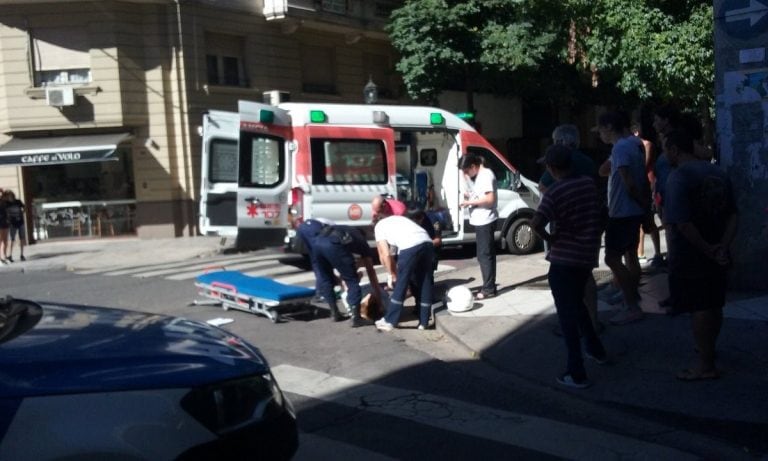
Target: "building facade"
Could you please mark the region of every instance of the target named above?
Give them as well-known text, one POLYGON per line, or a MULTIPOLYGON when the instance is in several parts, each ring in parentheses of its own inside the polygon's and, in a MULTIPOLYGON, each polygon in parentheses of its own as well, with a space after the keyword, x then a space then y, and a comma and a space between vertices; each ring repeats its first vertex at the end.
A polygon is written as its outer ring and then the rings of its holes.
POLYGON ((262 100, 265 91, 277 90, 297 101, 362 102, 364 85, 371 79, 377 84, 381 103, 399 103, 406 100, 394 68, 397 59, 383 28, 390 11, 400 2, 384 0, 129 0, 80 1, 0 0, 0 184, 0 188, 13 189, 26 205, 29 238, 33 240, 103 236, 136 235, 143 238, 197 235, 201 145, 198 130, 205 110, 235 110, 239 99, 262 100))

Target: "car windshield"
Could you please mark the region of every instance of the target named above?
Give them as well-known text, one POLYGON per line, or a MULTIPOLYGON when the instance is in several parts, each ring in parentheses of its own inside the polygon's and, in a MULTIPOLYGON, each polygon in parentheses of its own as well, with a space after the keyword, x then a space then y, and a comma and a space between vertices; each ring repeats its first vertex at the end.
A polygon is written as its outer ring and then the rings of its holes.
POLYGON ((0 299, 0 344, 6 342, 30 329, 38 322, 42 315, 42 308, 38 305, 29 301, 19 300, 7 296, 0 299))

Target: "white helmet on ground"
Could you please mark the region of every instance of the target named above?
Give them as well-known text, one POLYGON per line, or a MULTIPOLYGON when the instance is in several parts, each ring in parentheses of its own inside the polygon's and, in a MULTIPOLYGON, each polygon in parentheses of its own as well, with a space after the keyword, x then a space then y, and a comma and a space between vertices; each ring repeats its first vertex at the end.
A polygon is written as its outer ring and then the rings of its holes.
POLYGON ((474 297, 471 291, 466 286, 461 285, 450 288, 446 294, 446 306, 449 312, 465 312, 472 309, 474 302, 474 297))

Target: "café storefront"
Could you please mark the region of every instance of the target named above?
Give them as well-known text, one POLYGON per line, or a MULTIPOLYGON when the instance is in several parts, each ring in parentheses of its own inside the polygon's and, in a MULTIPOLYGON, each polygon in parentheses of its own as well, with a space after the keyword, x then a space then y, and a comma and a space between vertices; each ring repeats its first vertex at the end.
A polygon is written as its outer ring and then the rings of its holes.
POLYGON ((135 235, 135 209, 136 205, 130 140, 132 136, 128 133, 60 136, 56 137, 14 138, 0 148, 0 166, 16 166, 22 168, 23 188, 20 199, 25 203, 28 234, 30 242, 66 238, 92 238, 135 235))

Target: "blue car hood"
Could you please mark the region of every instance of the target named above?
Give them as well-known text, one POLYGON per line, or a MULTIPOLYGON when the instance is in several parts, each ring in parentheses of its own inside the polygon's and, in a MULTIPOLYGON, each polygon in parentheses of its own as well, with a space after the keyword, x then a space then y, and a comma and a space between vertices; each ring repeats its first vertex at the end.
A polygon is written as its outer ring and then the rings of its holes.
POLYGON ((34 327, 20 335, 0 345, 0 397, 17 397, 54 394, 165 388, 187 388, 250 375, 267 373, 269 369, 266 361, 257 350, 238 337, 223 330, 203 323, 190 320, 123 310, 93 307, 52 305, 43 305, 43 315, 34 327))

